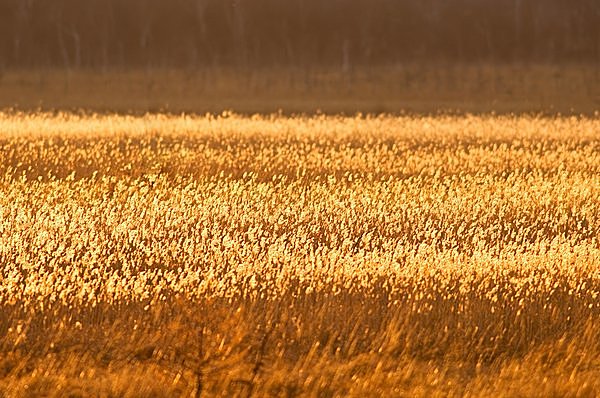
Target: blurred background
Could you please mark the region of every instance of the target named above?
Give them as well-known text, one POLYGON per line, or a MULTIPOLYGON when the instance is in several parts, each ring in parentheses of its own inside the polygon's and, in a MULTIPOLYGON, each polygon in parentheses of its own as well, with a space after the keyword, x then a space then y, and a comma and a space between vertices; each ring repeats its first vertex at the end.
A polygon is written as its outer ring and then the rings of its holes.
POLYGON ((97 110, 135 111, 160 110, 205 112, 229 109, 241 112, 271 112, 280 109, 289 112, 381 112, 453 110, 467 111, 592 113, 600 108, 600 1, 594 0, 4 0, 0 0, 0 107, 35 108, 85 108, 97 110))

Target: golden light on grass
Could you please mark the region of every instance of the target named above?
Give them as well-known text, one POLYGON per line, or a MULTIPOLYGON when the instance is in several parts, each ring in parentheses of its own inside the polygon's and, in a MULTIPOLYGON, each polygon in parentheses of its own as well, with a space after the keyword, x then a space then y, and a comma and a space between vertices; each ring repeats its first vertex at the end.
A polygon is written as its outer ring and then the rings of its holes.
POLYGON ((594 396, 600 393, 600 299, 600 123, 597 118, 513 116, 362 117, 203 116, 148 115, 142 116, 2 113, 0 119, 0 390, 5 396, 150 396, 368 396, 480 396, 549 395, 594 396))

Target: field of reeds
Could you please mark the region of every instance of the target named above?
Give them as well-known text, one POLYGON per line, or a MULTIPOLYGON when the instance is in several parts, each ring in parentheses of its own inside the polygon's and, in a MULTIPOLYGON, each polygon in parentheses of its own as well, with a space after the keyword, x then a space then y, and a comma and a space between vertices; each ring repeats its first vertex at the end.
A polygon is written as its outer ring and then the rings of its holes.
POLYGON ((241 116, 229 113, 201 116, 149 114, 144 116, 6 112, 0 114, 0 397, 310 396, 321 397, 412 396, 597 396, 600 392, 600 122, 596 117, 488 116, 241 116))

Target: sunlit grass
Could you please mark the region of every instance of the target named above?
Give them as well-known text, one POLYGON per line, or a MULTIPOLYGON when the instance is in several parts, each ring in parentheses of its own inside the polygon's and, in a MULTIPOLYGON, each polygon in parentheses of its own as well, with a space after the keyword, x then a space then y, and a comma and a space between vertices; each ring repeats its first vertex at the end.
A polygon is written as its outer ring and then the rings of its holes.
POLYGON ((142 116, 1 113, 0 118, 0 389, 7 396, 69 394, 112 396, 232 395, 315 396, 434 396, 594 395, 599 394, 600 316, 600 121, 592 118, 513 116, 366 117, 196 116, 146 115, 142 116))

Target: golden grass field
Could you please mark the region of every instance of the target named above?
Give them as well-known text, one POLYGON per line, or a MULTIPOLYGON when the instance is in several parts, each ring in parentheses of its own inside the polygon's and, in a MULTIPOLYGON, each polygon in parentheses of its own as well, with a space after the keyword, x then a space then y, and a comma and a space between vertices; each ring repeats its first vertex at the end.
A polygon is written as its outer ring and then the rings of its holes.
POLYGON ((150 114, 143 116, 4 112, 0 118, 0 397, 312 396, 316 397, 423 396, 513 397, 518 396, 596 396, 600 394, 600 122, 599 117, 471 116, 285 117, 281 115, 244 117, 233 114, 199 116, 150 114))

